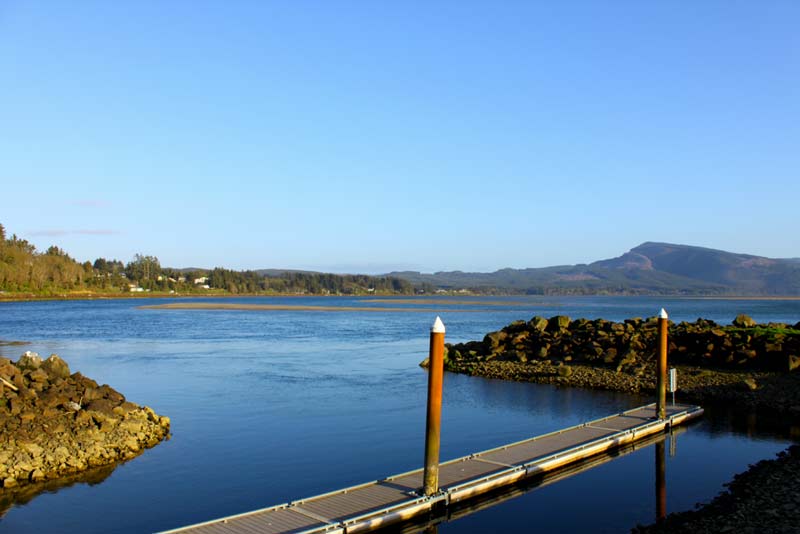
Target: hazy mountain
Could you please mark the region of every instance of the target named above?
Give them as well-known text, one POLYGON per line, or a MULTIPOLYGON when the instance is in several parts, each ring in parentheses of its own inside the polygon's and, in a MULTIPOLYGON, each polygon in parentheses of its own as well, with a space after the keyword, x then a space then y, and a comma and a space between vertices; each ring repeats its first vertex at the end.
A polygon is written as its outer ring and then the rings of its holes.
POLYGON ((468 288, 540 294, 555 293, 588 294, 649 294, 770 295, 800 295, 800 262, 797 258, 787 259, 775 259, 692 246, 663 243, 646 242, 618 257, 587 264, 525 269, 503 269, 491 273, 439 272, 432 274, 404 271, 389 274, 417 284, 429 283, 437 287, 452 289, 468 288))

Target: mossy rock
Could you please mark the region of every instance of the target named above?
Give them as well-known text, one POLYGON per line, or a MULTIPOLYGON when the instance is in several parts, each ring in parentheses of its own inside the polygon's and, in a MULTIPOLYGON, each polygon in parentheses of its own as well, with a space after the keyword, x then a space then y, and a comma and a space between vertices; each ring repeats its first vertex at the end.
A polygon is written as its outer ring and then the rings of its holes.
POLYGON ((559 315, 554 317, 549 320, 549 324, 558 329, 559 330, 566 330, 569 328, 571 321, 570 317, 564 316, 559 315))
POLYGON ((547 329, 548 325, 548 319, 538 316, 534 316, 529 322, 530 327, 535 331, 543 332, 547 329))
POLYGON ((733 321, 733 325, 742 328, 747 328, 756 326, 757 322, 747 315, 743 314, 739 314, 733 321))

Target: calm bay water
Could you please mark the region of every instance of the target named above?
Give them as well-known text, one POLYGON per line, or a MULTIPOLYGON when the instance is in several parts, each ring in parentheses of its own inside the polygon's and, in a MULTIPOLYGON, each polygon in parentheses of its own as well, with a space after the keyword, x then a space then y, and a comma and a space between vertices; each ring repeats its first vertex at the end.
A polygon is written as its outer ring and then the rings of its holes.
MULTIPOLYGON (((30 340, 27 347, 0 346, 0 355, 16 360, 23 350, 60 354, 73 369, 121 391, 130 399, 171 417, 173 438, 118 468, 100 483, 76 484, 11 507, 0 520, 0 532, 152 532, 297 499, 419 467, 422 461, 426 375, 417 365, 426 356, 429 327, 438 313, 446 324, 448 342, 474 340, 515 320, 556 314, 617 320, 654 315, 663 305, 676 321, 705 317, 725 324, 744 311, 759 321, 799 322, 800 301, 742 301, 690 299, 521 297, 468 299, 469 304, 438 303, 426 304, 338 298, 214 299, 223 302, 414 308, 407 312, 358 312, 147 310, 136 307, 174 300, 131 300, 0 303, 0 340, 30 340)), ((529 532, 533 527, 548 531, 626 532, 637 523, 652 522, 655 512, 653 446, 645 447, 596 468, 439 527, 440 532, 529 532)), ((456 457, 603 416, 651 401, 637 396, 505 382, 447 374, 444 386, 442 459, 456 457)), ((796 430, 760 415, 710 410, 704 419, 671 439, 667 461, 668 511, 691 509, 695 503, 711 499, 736 472, 785 448, 796 430)))

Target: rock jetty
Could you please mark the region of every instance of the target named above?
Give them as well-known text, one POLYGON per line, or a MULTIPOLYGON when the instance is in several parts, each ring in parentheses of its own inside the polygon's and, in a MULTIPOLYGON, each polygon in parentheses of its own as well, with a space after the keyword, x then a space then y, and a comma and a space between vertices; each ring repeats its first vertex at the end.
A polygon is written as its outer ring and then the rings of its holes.
MULTIPOLYGON (((446 345, 445 368, 450 371, 486 377, 651 394, 655 388, 655 364, 657 348, 657 318, 634 318, 619 322, 581 319, 573 320, 565 316, 546 318, 536 316, 529 321, 517 321, 496 332, 489 333, 480 341, 446 345)), ((778 323, 759 324, 747 315, 738 315, 730 326, 699 318, 694 322, 669 323, 669 365, 678 368, 678 397, 682 400, 762 409, 793 421, 800 421, 800 322, 793 325, 778 323)), ((691 532, 798 532, 800 516, 800 446, 794 445, 772 460, 761 461, 733 479, 727 490, 710 503, 694 511, 671 514, 663 523, 633 528, 635 533, 691 532)))
MULTIPOLYGON (((657 342, 657 318, 632 318, 621 322, 581 319, 573 320, 565 316, 546 318, 536 316, 529 321, 516 321, 498 331, 489 333, 480 341, 446 345, 445 368, 449 371, 494 378, 539 382, 567 386, 606 389, 636 393, 654 391, 657 342)), ((718 400, 754 407, 764 406, 772 410, 800 412, 800 348, 800 323, 793 325, 778 323, 758 324, 747 315, 739 315, 732 324, 723 326, 709 320, 699 319, 694 322, 669 323, 669 364, 679 368, 679 396, 685 400, 709 401, 718 400)))
POLYGON ((25 484, 42 482, 67 477, 86 470, 132 458, 169 436, 170 418, 157 415, 152 409, 126 401, 123 395, 107 385, 101 385, 79 373, 71 373, 68 364, 55 354, 44 360, 36 353, 26 352, 16 362, 0 357, 0 444, 0 495, 25 484))

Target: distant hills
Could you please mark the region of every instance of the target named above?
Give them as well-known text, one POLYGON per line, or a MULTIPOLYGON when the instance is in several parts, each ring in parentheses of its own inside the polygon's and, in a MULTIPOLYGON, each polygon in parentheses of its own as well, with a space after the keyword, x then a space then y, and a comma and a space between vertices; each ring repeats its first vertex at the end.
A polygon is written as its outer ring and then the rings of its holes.
MULTIPOLYGON (((800 296, 800 258, 775 259, 694 246, 654 242, 646 242, 617 257, 585 264, 519 269, 503 269, 489 273, 455 271, 430 273, 411 271, 397 271, 378 276, 410 283, 414 291, 428 293, 435 290, 456 291, 490 294, 595 295, 637 295, 780 296, 800 296)), ((287 269, 260 269, 252 273, 260 277, 335 276, 314 271, 287 269)), ((194 271, 211 272, 204 269, 190 269, 194 271)), ((405 287, 404 292, 412 291, 411 287, 405 287)))
POLYGON ((334 274, 292 269, 271 269, 235 271, 219 267, 212 269, 189 268, 179 269, 162 267, 157 257, 139 254, 126 264, 115 259, 98 258, 93 262, 78 262, 56 245, 41 253, 29 242, 13 234, 8 238, 4 225, 0 224, 0 295, 63 296, 80 293, 113 294, 129 292, 160 292, 166 294, 309 295, 390 295, 433 294, 439 292, 468 292, 480 294, 609 295, 647 295, 800 296, 800 258, 776 259, 693 246, 651 242, 643 243, 618 257, 584 264, 522 269, 502 269, 491 273, 449 272, 425 273, 405 271, 376 276, 356 274, 334 274))
POLYGON ((646 242, 618 257, 585 264, 523 269, 502 269, 491 273, 441 272, 430 274, 409 271, 393 272, 387 275, 407 280, 415 285, 427 284, 447 290, 471 289, 482 292, 541 294, 643 294, 767 296, 771 295, 794 296, 800 295, 800 258, 776 259, 693 246, 651 242, 646 242))

